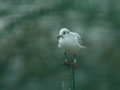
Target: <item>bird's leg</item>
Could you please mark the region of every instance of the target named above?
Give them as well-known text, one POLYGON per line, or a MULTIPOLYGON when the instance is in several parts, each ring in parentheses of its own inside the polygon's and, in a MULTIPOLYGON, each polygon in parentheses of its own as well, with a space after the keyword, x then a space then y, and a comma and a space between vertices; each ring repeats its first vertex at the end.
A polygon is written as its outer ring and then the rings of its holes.
POLYGON ((76 68, 78 67, 76 58, 76 54, 74 54, 74 58, 73 67, 76 68))
POLYGON ((70 63, 67 59, 66 52, 64 52, 65 60, 63 64, 66 65, 70 64, 70 63))

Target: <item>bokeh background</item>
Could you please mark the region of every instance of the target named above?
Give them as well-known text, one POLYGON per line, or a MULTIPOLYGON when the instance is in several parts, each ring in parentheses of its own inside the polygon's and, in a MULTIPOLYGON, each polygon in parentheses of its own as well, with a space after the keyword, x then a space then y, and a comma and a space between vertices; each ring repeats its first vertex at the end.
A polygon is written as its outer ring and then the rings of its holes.
POLYGON ((61 90, 61 82, 62 62, 64 58, 62 50, 57 48, 57 44, 58 42, 56 38, 60 29, 64 27, 68 28, 72 31, 77 32, 81 35, 83 43, 87 48, 82 50, 78 53, 77 58, 79 66, 75 73, 76 82, 76 86, 77 90, 120 90, 120 29, 120 0, 0 0, 0 90, 61 90))

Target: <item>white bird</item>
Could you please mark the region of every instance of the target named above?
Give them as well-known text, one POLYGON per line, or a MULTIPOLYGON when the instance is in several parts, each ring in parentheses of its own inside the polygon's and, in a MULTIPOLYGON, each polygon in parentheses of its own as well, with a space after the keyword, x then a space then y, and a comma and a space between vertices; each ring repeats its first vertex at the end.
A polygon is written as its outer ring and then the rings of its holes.
POLYGON ((71 63, 67 60, 66 55, 66 53, 69 52, 73 54, 74 56, 74 62, 73 67, 77 68, 78 67, 76 59, 76 53, 81 49, 79 48, 84 48, 86 47, 81 45, 82 43, 80 35, 77 33, 69 31, 67 28, 62 28, 59 33, 59 36, 57 38, 59 39, 58 43, 58 47, 63 49, 64 50, 65 60, 63 64, 66 65, 70 64, 71 63))

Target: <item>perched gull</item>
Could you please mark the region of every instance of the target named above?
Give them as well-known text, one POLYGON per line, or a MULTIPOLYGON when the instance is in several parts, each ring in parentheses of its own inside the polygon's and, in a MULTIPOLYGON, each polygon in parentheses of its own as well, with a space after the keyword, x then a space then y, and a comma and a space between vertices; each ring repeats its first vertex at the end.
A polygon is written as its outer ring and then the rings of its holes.
POLYGON ((67 60, 66 55, 67 52, 71 52, 74 56, 74 62, 73 67, 77 68, 78 67, 76 59, 76 54, 79 50, 80 48, 84 48, 86 47, 81 45, 82 43, 80 35, 77 33, 69 31, 67 28, 62 28, 59 33, 59 36, 57 38, 59 39, 58 46, 58 47, 63 49, 64 50, 65 60, 63 64, 66 65, 70 64, 71 63, 67 60))

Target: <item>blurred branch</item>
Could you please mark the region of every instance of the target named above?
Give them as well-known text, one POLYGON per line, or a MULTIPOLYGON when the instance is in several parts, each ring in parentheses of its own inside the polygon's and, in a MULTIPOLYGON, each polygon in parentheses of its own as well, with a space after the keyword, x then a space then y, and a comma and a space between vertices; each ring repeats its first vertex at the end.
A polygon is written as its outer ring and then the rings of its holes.
POLYGON ((53 14, 57 14, 61 12, 62 10, 62 12, 66 10, 67 8, 71 8, 67 5, 69 2, 65 2, 61 3, 59 5, 55 5, 54 7, 46 9, 41 9, 41 8, 37 10, 35 10, 32 12, 27 13, 26 11, 26 14, 22 16, 22 15, 18 17, 14 18, 13 17, 13 22, 12 20, 8 26, 6 26, 6 28, 0 33, 0 37, 1 37, 14 30, 13 28, 18 25, 22 24, 23 23, 27 20, 31 20, 34 19, 47 15, 53 14))

